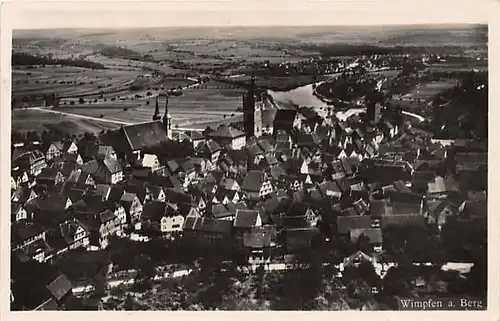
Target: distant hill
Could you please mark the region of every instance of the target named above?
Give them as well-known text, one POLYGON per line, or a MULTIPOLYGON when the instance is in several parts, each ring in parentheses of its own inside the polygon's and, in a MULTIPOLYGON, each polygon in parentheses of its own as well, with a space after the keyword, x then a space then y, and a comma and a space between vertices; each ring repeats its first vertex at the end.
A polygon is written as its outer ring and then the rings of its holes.
POLYGON ((146 38, 161 40, 190 39, 208 38, 213 40, 222 39, 242 40, 249 39, 267 39, 299 42, 320 43, 354 43, 377 44, 383 43, 392 44, 408 43, 413 44, 436 44, 444 43, 465 44, 487 44, 487 25, 416 25, 398 26, 381 25, 358 27, 348 26, 270 27, 179 27, 121 29, 117 30, 105 29, 73 29, 29 30, 14 30, 13 39, 36 37, 59 38, 83 38, 96 40, 105 39, 108 44, 118 40, 146 38))

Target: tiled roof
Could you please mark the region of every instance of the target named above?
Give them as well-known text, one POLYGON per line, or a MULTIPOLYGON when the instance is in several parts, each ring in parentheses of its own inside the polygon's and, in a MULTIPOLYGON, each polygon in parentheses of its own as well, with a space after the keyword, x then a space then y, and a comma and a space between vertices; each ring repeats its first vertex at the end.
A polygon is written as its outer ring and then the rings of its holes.
POLYGON ((249 231, 244 233, 243 239, 243 243, 245 247, 252 248, 262 248, 271 246, 274 242, 276 238, 276 227, 273 225, 268 225, 266 226, 258 227, 254 227, 249 231))
POLYGON ((62 274, 60 274, 57 278, 47 285, 47 289, 49 290, 55 300, 59 301, 66 295, 71 292, 72 288, 72 284, 66 276, 62 274))
POLYGON ((250 170, 246 175, 241 186, 242 190, 249 191, 257 192, 261 190, 262 185, 266 180, 267 179, 265 173, 260 171, 254 170, 250 170))
POLYGON ((119 132, 123 140, 119 143, 121 144, 128 143, 129 148, 132 150, 138 150, 149 147, 158 146, 163 142, 167 141, 167 136, 164 128, 162 123, 158 121, 150 122, 132 125, 122 127, 119 132))
POLYGON ((121 171, 122 171, 122 167, 119 161, 116 159, 108 157, 104 159, 104 164, 108 170, 111 174, 117 173, 121 171))
POLYGON ((382 216, 381 225, 382 223, 382 228, 383 228, 390 225, 417 225, 422 226, 426 224, 426 220, 424 216, 422 215, 414 215, 408 214, 410 215, 392 215, 382 216))
POLYGON ((214 131, 209 134, 209 137, 218 138, 235 138, 240 137, 245 135, 245 133, 239 130, 225 124, 224 124, 220 126, 214 131))
POLYGON ((356 243, 361 235, 363 235, 368 238, 368 242, 371 244, 375 244, 382 243, 383 239, 382 238, 382 230, 379 228, 362 228, 358 229, 351 229, 349 233, 350 234, 350 238, 352 243, 356 243))
POLYGON ((241 210, 237 209, 236 214, 234 222, 234 227, 237 228, 250 228, 256 226, 257 221, 260 215, 259 211, 255 210, 241 210))
POLYGON ((348 233, 351 229, 370 228, 372 224, 372 217, 367 215, 362 216, 356 215, 351 216, 337 216, 337 229, 339 233, 344 234, 348 233))

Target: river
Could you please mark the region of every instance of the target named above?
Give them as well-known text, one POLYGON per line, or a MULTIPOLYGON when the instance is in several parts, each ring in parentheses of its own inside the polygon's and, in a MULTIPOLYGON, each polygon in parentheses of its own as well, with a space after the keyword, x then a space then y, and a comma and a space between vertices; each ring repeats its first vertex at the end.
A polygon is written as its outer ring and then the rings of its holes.
MULTIPOLYGON (((322 110, 325 107, 334 107, 333 105, 329 105, 314 95, 313 83, 307 85, 301 86, 291 90, 285 91, 275 91, 268 89, 267 93, 272 97, 275 104, 278 108, 293 108, 294 106, 305 107, 311 107, 322 116, 326 114, 326 109, 322 110)), ((353 115, 364 112, 365 108, 356 108, 345 111, 336 113, 336 115, 339 119, 344 120, 353 115)), ((410 112, 404 111, 402 112, 407 116, 415 118, 421 122, 425 120, 422 116, 410 112)), ((314 84, 317 86, 323 82, 318 82, 314 84)), ((331 76, 334 77, 335 73, 331 76)))
MULTIPOLYGON (((328 104, 317 97, 314 94, 313 84, 309 84, 307 85, 298 87, 294 89, 287 91, 278 91, 268 90, 268 94, 272 97, 276 105, 283 108, 288 107, 294 105, 301 107, 308 107, 319 108, 328 107, 328 104)), ((318 85, 323 82, 319 82, 315 84, 318 85)))

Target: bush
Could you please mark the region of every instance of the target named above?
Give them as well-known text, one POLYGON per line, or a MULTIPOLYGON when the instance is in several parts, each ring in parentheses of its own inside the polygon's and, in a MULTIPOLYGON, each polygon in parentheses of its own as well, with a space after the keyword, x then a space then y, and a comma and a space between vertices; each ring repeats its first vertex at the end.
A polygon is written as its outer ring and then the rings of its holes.
POLYGON ((128 108, 126 107, 122 109, 124 110, 122 111, 128 111, 128 108))
POLYGON ((85 102, 86 101, 82 98, 80 98, 78 102, 80 103, 78 104, 84 104, 85 102))
POLYGON ((104 116, 105 115, 101 114, 100 113, 99 118, 103 118, 104 116))
POLYGON ((74 101, 70 101, 70 105, 74 105, 74 101))

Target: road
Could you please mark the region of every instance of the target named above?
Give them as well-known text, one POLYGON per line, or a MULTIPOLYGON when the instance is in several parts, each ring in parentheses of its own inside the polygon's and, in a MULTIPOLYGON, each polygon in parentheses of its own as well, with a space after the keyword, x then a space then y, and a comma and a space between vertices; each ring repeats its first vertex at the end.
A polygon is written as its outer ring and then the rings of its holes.
POLYGON ((402 111, 403 114, 417 119, 421 122, 422 122, 426 119, 425 118, 421 116, 410 112, 404 111, 402 111))
MULTIPOLYGON (((64 112, 43 107, 32 107, 28 109, 35 110, 37 110, 43 112, 52 113, 77 118, 91 120, 100 122, 111 123, 121 125, 130 125, 139 124, 137 123, 132 123, 102 118, 95 117, 76 114, 64 112)), ((204 129, 194 128, 183 127, 179 127, 177 128, 172 128, 172 131, 197 131, 202 132, 203 130, 204 129)))
MULTIPOLYGON (((337 118, 344 121, 348 118, 356 114, 358 114, 366 111, 366 108, 355 108, 353 109, 349 109, 349 110, 336 113, 337 118)), ((409 116, 414 118, 421 122, 422 122, 426 119, 425 118, 417 114, 405 111, 402 111, 403 115, 409 116)))
MULTIPOLYGON (((176 278, 188 275, 194 271, 191 269, 184 269, 172 272, 168 272, 161 274, 156 275, 153 280, 157 281, 167 279, 176 278)), ((264 266, 267 271, 281 271, 289 269, 298 268, 295 266, 289 265, 282 263, 273 263, 264 266)), ((123 285, 130 285, 134 284, 135 280, 134 278, 130 278, 126 279, 109 281, 107 283, 108 288, 112 288, 117 287, 123 285)), ((94 286, 90 285, 84 286, 79 286, 72 289, 73 294, 80 294, 90 292, 94 290, 94 286)), ((254 270, 260 265, 253 265, 246 268, 254 270)))

